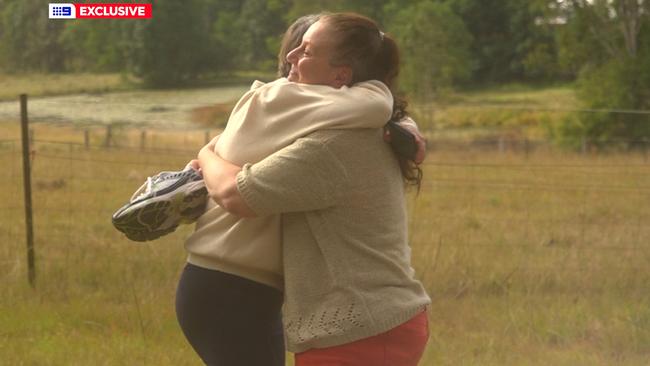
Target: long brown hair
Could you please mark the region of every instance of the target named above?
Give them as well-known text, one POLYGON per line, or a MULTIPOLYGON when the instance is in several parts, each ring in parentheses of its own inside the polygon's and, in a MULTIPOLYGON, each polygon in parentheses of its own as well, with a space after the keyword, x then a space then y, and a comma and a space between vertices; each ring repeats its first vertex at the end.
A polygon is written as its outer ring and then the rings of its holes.
MULTIPOLYGON (((348 65, 352 70, 352 79, 350 84, 370 80, 380 80, 389 87, 394 97, 394 103, 391 121, 399 121, 408 115, 406 110, 407 104, 406 100, 396 95, 395 91, 400 63, 399 49, 394 39, 388 34, 382 32, 376 22, 369 18, 355 13, 335 13, 321 15, 319 21, 323 22, 333 33, 333 39, 335 40, 334 55, 330 63, 335 66, 348 65)), ((408 184, 415 185, 419 190, 422 178, 422 170, 411 160, 396 154, 403 177, 408 184)))

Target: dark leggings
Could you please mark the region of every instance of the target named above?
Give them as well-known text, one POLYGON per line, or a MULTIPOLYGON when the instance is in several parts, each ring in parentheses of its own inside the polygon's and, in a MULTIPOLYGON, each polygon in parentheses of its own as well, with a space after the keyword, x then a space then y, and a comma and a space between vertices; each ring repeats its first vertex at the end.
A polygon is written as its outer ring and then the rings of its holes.
POLYGON ((237 276, 188 264, 183 271, 178 285, 176 297, 176 311, 178 321, 187 339, 204 363, 213 366, 285 366, 284 344, 281 315, 281 308, 283 297, 282 292, 274 288, 237 276))

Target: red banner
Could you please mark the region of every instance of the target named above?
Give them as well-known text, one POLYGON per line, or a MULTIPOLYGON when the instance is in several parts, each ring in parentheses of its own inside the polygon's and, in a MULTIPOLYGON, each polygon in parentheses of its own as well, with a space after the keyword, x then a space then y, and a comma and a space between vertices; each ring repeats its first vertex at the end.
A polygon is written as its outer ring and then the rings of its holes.
POLYGON ((152 4, 126 4, 122 3, 112 4, 96 3, 98 4, 74 4, 76 9, 76 19, 85 18, 109 18, 113 19, 118 18, 125 18, 146 19, 152 17, 152 4))

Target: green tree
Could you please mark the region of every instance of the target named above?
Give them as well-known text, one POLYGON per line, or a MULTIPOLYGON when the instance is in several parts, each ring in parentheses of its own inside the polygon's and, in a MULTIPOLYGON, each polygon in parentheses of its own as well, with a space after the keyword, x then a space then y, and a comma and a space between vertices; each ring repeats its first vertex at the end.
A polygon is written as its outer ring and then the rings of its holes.
POLYGON ((1 16, 0 63, 5 70, 12 72, 36 71, 43 72, 64 72, 66 55, 59 39, 64 27, 65 21, 47 19, 48 0, 40 0, 25 1, 19 0, 6 0, 0 8, 2 12, 1 16))
POLYGON ((634 111, 650 111, 650 6, 647 1, 639 0, 589 1, 573 0, 569 2, 557 2, 557 7, 564 12, 567 26, 562 35, 565 43, 561 45, 563 57, 573 63, 574 67, 580 66, 577 88, 579 98, 587 109, 598 110, 598 112, 581 113, 568 118, 555 132, 555 137, 561 142, 576 145, 578 140, 586 138, 593 142, 618 141, 623 145, 634 146, 644 139, 650 138, 650 115, 634 111), (581 48, 575 45, 581 40, 581 48))
POLYGON ((566 73, 559 67, 558 50, 556 41, 557 23, 554 19, 549 19, 548 5, 546 0, 529 0, 522 2, 510 2, 511 14, 511 27, 514 40, 517 46, 512 63, 512 77, 527 81, 546 81, 573 77, 566 73))
POLYGON ((129 55, 129 50, 132 46, 131 42, 136 24, 139 20, 107 19, 95 22, 84 20, 67 21, 65 27, 60 38, 62 46, 66 49, 66 71, 117 72, 126 70, 130 64, 129 55))
POLYGON ((400 80, 402 88, 409 92, 417 99, 430 99, 434 94, 451 87, 456 83, 464 81, 470 76, 472 65, 469 48, 471 41, 471 37, 462 21, 446 3, 424 0, 404 7, 399 1, 386 6, 386 13, 394 15, 388 22, 388 29, 397 39, 402 55, 402 68, 400 80))
MULTIPOLYGON (((134 32, 134 47, 129 54, 133 59, 132 71, 138 76, 142 77, 146 84, 155 87, 169 87, 185 84, 194 80, 203 73, 214 70, 214 59, 211 54, 211 46, 209 17, 206 11, 206 2, 201 0, 190 0, 182 2, 171 0, 160 0, 155 3, 153 9, 154 15, 151 20, 137 22, 134 32)), ((224 58, 229 55, 219 55, 224 58)))
POLYGON ((275 70, 277 62, 276 57, 279 46, 279 41, 287 26, 284 17, 290 5, 290 0, 266 0, 224 1, 214 1, 211 12, 216 15, 212 23, 212 29, 211 33, 217 47, 222 50, 227 59, 223 60, 223 68, 254 69, 275 70))
POLYGON ((563 63, 572 65, 574 69, 587 65, 597 65, 605 63, 612 59, 620 59, 624 57, 636 57, 640 50, 642 27, 647 22, 650 11, 650 2, 642 0, 549 0, 550 7, 556 10, 556 16, 564 20, 566 24, 558 33, 560 37, 558 43, 564 58, 563 63))
POLYGON ((356 12, 369 17, 377 21, 383 25, 386 19, 384 10, 384 6, 387 1, 369 0, 293 0, 290 9, 285 20, 289 24, 299 17, 304 15, 318 13, 325 11, 334 12, 356 12))
POLYGON ((273 40, 281 37, 287 27, 282 15, 286 13, 288 6, 287 2, 260 0, 246 0, 243 5, 240 17, 243 23, 243 27, 245 31, 243 39, 239 37, 243 48, 244 64, 251 68, 259 69, 274 70, 277 68, 277 48, 272 48, 274 44, 273 40))
POLYGON ((551 79, 557 77, 557 55, 554 36, 555 30, 551 22, 545 22, 548 4, 547 0, 448 0, 454 10, 464 21, 473 38, 471 52, 474 63, 472 78, 475 82, 483 83, 538 79, 551 79))

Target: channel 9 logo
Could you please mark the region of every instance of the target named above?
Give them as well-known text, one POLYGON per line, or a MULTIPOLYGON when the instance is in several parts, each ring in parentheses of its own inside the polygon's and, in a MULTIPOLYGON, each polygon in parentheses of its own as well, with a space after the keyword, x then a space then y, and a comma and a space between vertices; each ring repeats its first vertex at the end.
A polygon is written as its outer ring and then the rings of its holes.
POLYGON ((76 18, 76 10, 74 4, 56 3, 58 4, 49 3, 49 19, 72 19, 76 18))
POLYGON ((96 19, 100 18, 109 19, 129 18, 142 19, 148 19, 152 17, 152 4, 132 3, 79 3, 75 4, 69 3, 49 3, 49 19, 96 19))

